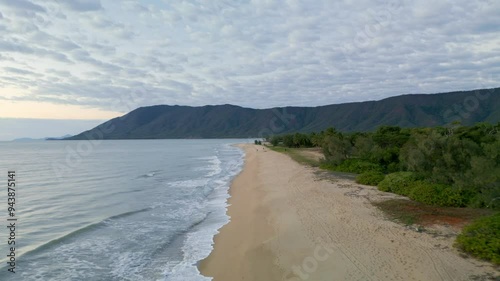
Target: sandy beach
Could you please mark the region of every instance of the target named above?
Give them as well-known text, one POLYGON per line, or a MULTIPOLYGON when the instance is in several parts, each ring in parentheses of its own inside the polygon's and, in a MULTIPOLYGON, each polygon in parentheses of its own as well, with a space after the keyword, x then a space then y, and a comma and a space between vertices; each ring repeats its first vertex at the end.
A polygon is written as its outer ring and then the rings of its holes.
POLYGON ((298 164, 287 156, 256 145, 241 145, 246 153, 245 167, 232 183, 228 212, 231 222, 224 226, 215 238, 214 250, 208 258, 201 262, 200 269, 203 275, 213 277, 215 281, 254 280, 258 281, 293 280, 418 280, 426 281, 441 280, 457 281, 462 280, 491 280, 488 278, 500 278, 500 274, 491 264, 462 256, 453 246, 454 235, 433 235, 411 229, 387 219, 371 202, 397 196, 380 192, 376 188, 356 184, 352 180, 339 178, 323 178, 315 169, 298 164))

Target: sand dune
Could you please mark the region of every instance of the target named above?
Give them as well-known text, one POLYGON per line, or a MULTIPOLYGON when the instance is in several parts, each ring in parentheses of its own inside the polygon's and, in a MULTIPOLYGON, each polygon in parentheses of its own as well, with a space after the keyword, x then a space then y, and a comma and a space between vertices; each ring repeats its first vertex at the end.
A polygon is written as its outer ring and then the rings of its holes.
POLYGON ((500 273, 489 264, 472 259, 464 259, 452 246, 454 237, 421 233, 385 219, 380 211, 371 205, 370 201, 383 199, 395 195, 379 192, 375 188, 359 185, 345 179, 325 180, 316 174, 314 169, 302 166, 285 155, 250 145, 244 145, 246 156, 245 168, 232 184, 229 212, 232 221, 223 227, 215 239, 215 248, 211 255, 201 263, 200 270, 204 275, 214 277, 214 281, 256 280, 261 281, 284 280, 447 280, 473 280, 478 277, 495 276, 500 279, 500 273))

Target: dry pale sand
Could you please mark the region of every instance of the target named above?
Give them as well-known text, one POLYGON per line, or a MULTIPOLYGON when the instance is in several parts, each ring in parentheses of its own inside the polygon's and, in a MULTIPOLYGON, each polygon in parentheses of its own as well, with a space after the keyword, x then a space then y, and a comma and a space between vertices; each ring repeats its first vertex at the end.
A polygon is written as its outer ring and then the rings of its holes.
POLYGON ((452 246, 454 238, 449 236, 439 236, 421 233, 385 219, 379 210, 371 205, 370 200, 381 200, 394 195, 379 192, 375 188, 358 185, 348 179, 324 180, 314 173, 315 169, 302 166, 285 155, 271 151, 252 145, 244 145, 246 160, 242 173, 233 181, 228 211, 231 220, 215 238, 214 252, 199 265, 203 275, 214 277, 214 281, 254 280, 258 281, 289 280, 419 280, 427 281, 440 280, 486 280, 486 276, 499 279, 500 273, 488 263, 462 257, 452 246))

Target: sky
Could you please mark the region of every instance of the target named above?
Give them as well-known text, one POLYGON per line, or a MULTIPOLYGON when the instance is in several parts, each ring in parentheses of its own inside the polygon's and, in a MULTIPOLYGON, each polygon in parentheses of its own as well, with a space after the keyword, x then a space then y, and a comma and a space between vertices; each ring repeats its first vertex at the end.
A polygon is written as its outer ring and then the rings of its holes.
POLYGON ((122 115, 138 107, 159 104, 183 105, 230 104, 256 108, 266 108, 278 106, 310 106, 379 99, 408 93, 431 93, 499 87, 500 69, 500 1, 441 0, 389 1, 367 0, 306 1, 292 0, 174 0, 114 1, 104 0, 0 0, 0 140, 22 137, 44 137, 78 133, 90 125, 94 126, 105 120, 122 115), (51 131, 43 130, 48 126, 55 126, 51 131))

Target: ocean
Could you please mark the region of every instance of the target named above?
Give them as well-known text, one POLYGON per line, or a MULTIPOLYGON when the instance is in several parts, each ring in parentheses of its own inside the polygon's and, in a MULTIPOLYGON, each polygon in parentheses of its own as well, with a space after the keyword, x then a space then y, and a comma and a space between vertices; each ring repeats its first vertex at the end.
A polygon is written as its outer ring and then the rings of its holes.
POLYGON ((196 264, 211 253, 214 236, 221 227, 229 221, 226 212, 229 185, 232 179, 241 171, 244 160, 243 151, 231 144, 251 142, 246 140, 135 140, 75 141, 0 142, 0 170, 4 177, 0 197, 0 237, 0 280, 181 280, 185 281, 212 280, 200 275, 196 264), (15 171, 15 218, 17 218, 15 232, 15 274, 8 272, 10 247, 7 243, 8 232, 7 171, 15 171))

